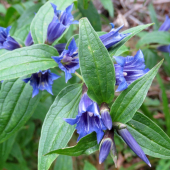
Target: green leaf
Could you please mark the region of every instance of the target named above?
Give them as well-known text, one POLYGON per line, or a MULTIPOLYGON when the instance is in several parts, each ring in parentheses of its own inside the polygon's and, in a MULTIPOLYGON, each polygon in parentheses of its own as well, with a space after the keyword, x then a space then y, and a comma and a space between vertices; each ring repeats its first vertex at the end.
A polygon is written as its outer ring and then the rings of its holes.
POLYGON ((12 37, 15 39, 20 39, 18 40, 22 41, 23 45, 24 44, 30 30, 30 25, 28 24, 29 25, 25 25, 19 29, 18 28, 12 37))
POLYGON ((2 142, 6 140, 20 129, 26 122, 31 116, 35 109, 39 101, 40 95, 40 94, 33 98, 32 97, 32 87, 24 82, 23 82, 21 78, 19 79, 15 79, 3 82, 1 87, 0 100, 0 142, 2 142))
POLYGON ((51 164, 56 158, 59 155, 54 155, 44 156, 44 155, 52 150, 62 148, 66 146, 70 139, 75 129, 75 127, 70 125, 63 120, 65 118, 75 118, 78 112, 78 105, 80 100, 82 89, 82 85, 80 84, 75 84, 68 86, 61 91, 56 98, 49 110, 44 121, 41 133, 41 136, 39 144, 38 157, 38 170, 48 170, 51 164))
POLYGON ((83 78, 88 88, 88 96, 99 104, 103 102, 110 103, 113 99, 114 95, 115 75, 114 66, 112 61, 107 50, 92 27, 89 22, 86 18, 84 18, 80 20, 79 52, 80 68, 83 78))
POLYGON ((97 170, 92 164, 87 161, 85 161, 85 164, 83 170, 97 170))
POLYGON ((11 151, 11 155, 18 160, 18 161, 20 165, 21 169, 28 170, 29 170, 27 166, 27 163, 22 154, 22 153, 21 149, 18 143, 16 142, 15 142, 11 151))
POLYGON ((122 45, 116 52, 114 56, 119 56, 125 52, 129 51, 129 49, 124 45, 122 45))
POLYGON ((18 24, 17 25, 17 29, 21 28, 22 27, 24 26, 22 25, 26 25, 30 24, 35 15, 35 14, 38 10, 42 4, 43 3, 38 3, 26 9, 22 15, 20 17, 17 22, 18 24))
POLYGON ((6 7, 5 9, 4 5, 0 4, 0 13, 5 14, 6 14, 6 7))
POLYGON ((156 75, 158 71, 159 68, 163 62, 163 60, 160 62, 147 73, 143 76, 135 81, 125 90, 120 94, 113 104, 110 112, 113 122, 120 122, 125 123, 129 121, 134 115, 138 109, 139 109, 143 102, 151 85, 152 81, 156 75))
POLYGON ((142 46, 146 44, 155 43, 166 45, 169 45, 170 43, 170 34, 169 32, 159 31, 154 31, 146 34, 138 41, 137 46, 138 47, 142 46))
POLYGON ((0 49, 0 56, 6 53, 6 52, 10 52, 8 50, 4 49, 0 49))
POLYGON ((84 9, 83 2, 82 0, 78 0, 78 6, 79 10, 81 13, 83 17, 87 17, 88 19, 95 31, 101 31, 101 26, 100 15, 99 15, 97 10, 91 1, 90 1, 87 9, 84 9))
POLYGON ((58 56, 58 53, 56 49, 50 46, 41 44, 39 45, 34 45, 27 47, 20 48, 13 51, 8 52, 0 56, 0 80, 12 79, 15 78, 23 76, 29 74, 37 72, 40 70, 45 70, 57 66, 57 63, 50 57, 53 56, 58 56))
POLYGON ((146 116, 138 112, 137 112, 131 120, 127 123, 128 127, 128 129, 132 135, 136 140, 140 146, 141 146, 145 153, 146 154, 154 157, 166 159, 170 159, 170 139, 162 129, 156 124, 146 116))
POLYGON ((114 17, 114 11, 113 2, 110 0, 100 0, 100 1, 106 10, 108 10, 110 16, 113 17, 114 17))
POLYGON ((21 16, 24 11, 24 7, 20 4, 15 4, 12 6, 21 16))
POLYGON ((58 154, 72 156, 79 156, 83 154, 90 154, 86 151, 90 148, 92 148, 97 145, 98 146, 96 138, 96 133, 94 132, 90 134, 85 136, 86 137, 81 138, 79 142, 78 141, 77 145, 71 147, 67 147, 62 149, 59 149, 51 151, 44 156, 46 156, 56 154, 58 154))
POLYGON ((4 166, 4 164, 6 161, 11 151, 13 144, 15 140, 16 135, 14 135, 9 138, 9 139, 4 142, 0 144, 0 170, 2 170, 4 166))
POLYGON ((73 170, 73 165, 72 158, 69 156, 64 155, 60 155, 57 159, 56 164, 55 162, 54 170, 73 170))
POLYGON ((34 18, 31 24, 30 30, 31 28, 31 33, 34 43, 34 44, 43 43, 45 42, 47 35, 47 30, 48 26, 52 20, 54 15, 54 12, 52 7, 50 3, 51 2, 55 3, 57 5, 57 9, 59 10, 63 10, 72 3, 73 3, 74 0, 67 0, 63 1, 59 0, 51 0, 50 2, 46 2, 40 9, 34 18))
POLYGON ((155 51, 151 49, 145 48, 147 49, 143 49, 142 51, 145 59, 146 68, 150 68, 149 69, 153 68, 156 64, 158 60, 159 56, 158 57, 157 51, 155 51))
POLYGON ((154 26, 154 30, 158 30, 159 28, 159 21, 158 21, 156 12, 152 3, 150 3, 148 7, 150 16, 151 17, 151 21, 154 23, 153 28, 154 26))
POLYGON ((154 24, 152 24, 151 22, 151 24, 143 25, 142 25, 135 27, 129 29, 122 32, 120 32, 124 34, 127 33, 131 33, 130 35, 126 37, 118 43, 109 49, 109 52, 110 56, 114 56, 121 46, 123 45, 131 38, 135 35, 139 33, 141 31, 154 24))
POLYGON ((165 87, 163 81, 160 76, 161 75, 157 74, 157 78, 156 76, 158 82, 161 89, 162 95, 163 110, 164 116, 165 114, 165 119, 167 131, 167 133, 170 137, 170 110, 168 104, 168 98, 167 96, 165 87))
MULTIPOLYGON (((29 121, 25 126, 27 128, 23 128, 22 131, 21 129, 18 135, 17 136, 17 140, 21 148, 25 147, 25 146, 30 143, 33 138, 35 127, 35 123, 33 121, 29 121)), ((41 114, 41 112, 38 113, 41 114)))

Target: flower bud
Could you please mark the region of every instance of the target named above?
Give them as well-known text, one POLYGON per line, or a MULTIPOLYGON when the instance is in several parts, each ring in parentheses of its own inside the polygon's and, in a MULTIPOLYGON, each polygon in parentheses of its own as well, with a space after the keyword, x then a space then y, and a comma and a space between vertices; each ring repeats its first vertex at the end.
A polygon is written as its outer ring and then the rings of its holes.
POLYGON ((29 32, 25 41, 25 46, 29 46, 33 45, 33 40, 31 34, 31 32, 29 32))
POLYGON ((107 128, 109 130, 113 129, 112 128, 112 120, 110 115, 108 106, 104 103, 103 103, 100 110, 102 120, 104 124, 107 128))
POLYGON ((114 131, 113 129, 109 131, 109 130, 106 131, 104 137, 101 142, 99 150, 99 164, 103 163, 109 154, 110 152, 112 159, 113 157, 113 160, 115 164, 116 167, 117 159, 117 155, 116 148, 114 140, 114 131))
POLYGON ((151 167, 151 165, 148 159, 143 151, 139 145, 130 133, 126 128, 122 128, 124 129, 118 129, 117 131, 118 133, 129 147, 131 148, 134 153, 144 161, 147 165, 151 167))

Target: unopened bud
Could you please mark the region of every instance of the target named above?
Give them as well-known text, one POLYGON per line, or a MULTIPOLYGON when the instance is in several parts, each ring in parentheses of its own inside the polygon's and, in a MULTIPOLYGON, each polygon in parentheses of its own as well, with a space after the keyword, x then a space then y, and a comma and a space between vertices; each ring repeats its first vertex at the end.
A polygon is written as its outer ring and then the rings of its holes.
POLYGON ((144 161, 147 165, 151 167, 151 165, 148 159, 143 151, 139 145, 130 133, 126 128, 122 129, 118 129, 117 131, 118 133, 129 147, 131 148, 134 153, 144 161))
POLYGON ((102 120, 104 124, 107 128, 107 129, 111 130, 112 128, 112 120, 110 114, 109 109, 107 105, 108 104, 103 103, 101 106, 100 111, 102 120))
POLYGON ((117 157, 116 148, 114 140, 114 130, 109 131, 108 129, 105 133, 103 140, 101 142, 99 150, 100 154, 99 152, 99 164, 103 163, 109 154, 110 152, 112 159, 113 157, 113 160, 115 164, 116 167, 117 165, 116 166, 117 161, 117 157))

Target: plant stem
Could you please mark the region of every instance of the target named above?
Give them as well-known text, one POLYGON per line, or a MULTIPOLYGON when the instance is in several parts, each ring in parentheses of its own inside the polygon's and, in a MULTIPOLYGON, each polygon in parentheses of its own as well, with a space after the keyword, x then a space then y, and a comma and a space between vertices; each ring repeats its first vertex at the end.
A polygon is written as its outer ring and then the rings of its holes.
POLYGON ((82 77, 79 73, 75 72, 75 75, 78 77, 84 82, 84 81, 82 77))

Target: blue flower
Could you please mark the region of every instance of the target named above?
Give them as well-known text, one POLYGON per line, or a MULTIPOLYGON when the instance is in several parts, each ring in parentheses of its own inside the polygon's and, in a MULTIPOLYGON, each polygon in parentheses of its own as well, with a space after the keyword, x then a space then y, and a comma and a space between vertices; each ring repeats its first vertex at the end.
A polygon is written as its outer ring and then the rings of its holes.
POLYGON ((17 48, 20 48, 20 46, 17 41, 13 38, 11 37, 9 32, 11 28, 11 26, 10 26, 6 28, 0 27, 0 49, 13 50, 17 48))
MULTIPOLYGON (((159 31, 168 31, 170 28, 170 19, 167 15, 164 22, 159 29, 159 31)), ((162 52, 166 52, 170 54, 170 45, 162 45, 164 46, 159 46, 157 49, 162 52)))
POLYGON ((159 29, 159 31, 168 31, 170 28, 170 19, 167 15, 164 22, 159 29))
POLYGON ((110 23, 112 27, 111 31, 110 32, 99 37, 104 45, 105 45, 106 48, 109 48, 117 43, 129 35, 130 35, 130 33, 124 34, 119 33, 119 31, 123 26, 120 27, 116 29, 114 28, 114 24, 112 23, 110 23))
POLYGON ((151 167, 151 165, 148 159, 143 151, 139 145, 130 133, 126 128, 122 129, 117 130, 118 133, 129 147, 131 148, 134 153, 144 161, 147 165, 151 167))
POLYGON ((29 46, 33 45, 33 40, 31 34, 31 32, 29 32, 25 41, 25 46, 29 46))
POLYGON ((112 119, 109 112, 109 107, 106 105, 108 104, 102 103, 100 110, 101 117, 104 124, 107 128, 107 129, 111 130, 112 128, 112 119))
POLYGON ((66 45, 66 43, 60 43, 62 44, 57 44, 53 46, 57 49, 57 50, 60 55, 64 50, 66 45))
POLYGON ((47 32, 47 40, 46 40, 48 44, 51 44, 57 39, 61 36, 66 29, 67 28, 72 24, 78 24, 78 21, 73 21, 74 19, 73 15, 71 13, 73 6, 73 4, 72 4, 69 6, 63 11, 57 10, 57 6, 55 4, 51 3, 52 6, 54 10, 54 16, 52 22, 49 24, 47 32))
POLYGON ((116 80, 116 85, 118 85, 117 92, 120 91, 124 90, 133 82, 145 74, 149 71, 149 69, 145 69, 145 62, 143 54, 141 50, 139 50, 134 57, 132 56, 123 57, 119 56, 120 57, 114 57, 117 63, 117 64, 113 65, 115 66, 116 80))
POLYGON ((78 114, 75 119, 74 117, 73 119, 71 118, 65 119, 65 121, 71 125, 77 124, 76 128, 77 130, 78 135, 79 133, 78 141, 83 137, 95 131, 97 135, 97 139, 98 143, 100 142, 103 137, 104 133, 103 130, 106 130, 106 128, 103 123, 101 119, 101 117, 99 113, 99 108, 97 104, 88 97, 87 93, 84 93, 81 99, 79 105, 79 109, 78 114))
POLYGON ((163 45, 165 46, 160 46, 157 48, 159 51, 166 52, 170 54, 170 45, 163 45))
POLYGON ((110 153, 113 160, 115 164, 116 167, 117 165, 117 155, 116 148, 114 140, 114 129, 113 129, 108 131, 106 131, 104 136, 100 144, 99 153, 99 164, 103 163, 109 154, 110 153))
POLYGON ((59 68, 65 72, 65 78, 66 82, 72 77, 71 73, 75 73, 75 69, 76 71, 79 67, 79 62, 78 53, 78 49, 75 42, 74 38, 73 38, 68 47, 68 50, 65 49, 61 54, 60 56, 52 56, 52 57, 58 64, 59 68))
POLYGON ((39 92, 39 90, 46 90, 51 94, 53 95, 52 91, 52 87, 53 81, 59 78, 60 76, 57 75, 53 73, 52 74, 50 70, 45 70, 47 71, 40 71, 36 73, 32 74, 33 75, 29 78, 23 79, 24 82, 27 83, 30 81, 30 84, 33 88, 32 98, 38 94, 39 92))

